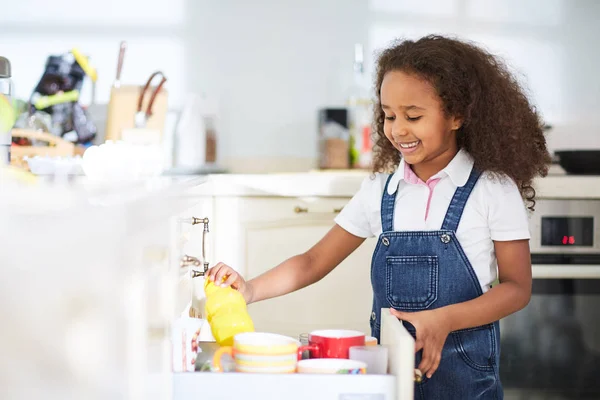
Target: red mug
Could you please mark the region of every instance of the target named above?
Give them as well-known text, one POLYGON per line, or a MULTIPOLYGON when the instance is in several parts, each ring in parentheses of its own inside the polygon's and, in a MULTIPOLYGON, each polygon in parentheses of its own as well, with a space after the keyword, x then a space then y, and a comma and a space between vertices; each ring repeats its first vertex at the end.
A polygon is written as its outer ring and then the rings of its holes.
POLYGON ((365 334, 359 331, 347 330, 318 330, 310 333, 309 336, 309 345, 312 347, 311 352, 311 358, 334 358, 349 359, 349 348, 353 346, 365 346, 365 334), (312 349, 318 350, 314 352, 312 349))

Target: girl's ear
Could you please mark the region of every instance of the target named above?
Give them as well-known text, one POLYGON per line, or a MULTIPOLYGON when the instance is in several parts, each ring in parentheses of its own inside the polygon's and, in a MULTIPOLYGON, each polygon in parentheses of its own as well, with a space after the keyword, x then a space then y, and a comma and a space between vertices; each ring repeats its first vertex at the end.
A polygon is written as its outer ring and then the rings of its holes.
POLYGON ((450 123, 451 121, 451 130, 457 130, 461 128, 463 124, 464 119, 461 117, 452 117, 450 123))

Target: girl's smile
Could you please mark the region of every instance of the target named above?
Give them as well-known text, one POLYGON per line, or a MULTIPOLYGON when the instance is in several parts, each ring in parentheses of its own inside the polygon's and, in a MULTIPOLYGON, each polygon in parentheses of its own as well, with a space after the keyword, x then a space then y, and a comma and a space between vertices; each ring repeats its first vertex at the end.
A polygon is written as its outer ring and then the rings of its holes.
POLYGON ((399 148, 399 150, 405 157, 410 154, 416 151, 417 151, 418 147, 421 142, 420 140, 415 140, 417 141, 407 142, 397 142, 397 144, 399 148))

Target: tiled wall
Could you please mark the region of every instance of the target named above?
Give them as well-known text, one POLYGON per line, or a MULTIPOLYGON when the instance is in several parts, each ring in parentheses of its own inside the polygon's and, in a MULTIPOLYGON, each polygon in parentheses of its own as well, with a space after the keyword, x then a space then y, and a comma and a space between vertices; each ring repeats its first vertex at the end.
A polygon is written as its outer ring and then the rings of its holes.
MULTIPOLYGON (((313 159, 316 155, 316 110, 322 106, 343 104, 351 77, 354 42, 366 44, 368 73, 372 71, 372 54, 395 37, 416 37, 429 33, 452 34, 478 41, 507 60, 528 87, 531 97, 549 122, 558 127, 550 137, 551 147, 600 146, 600 76, 597 72, 600 64, 600 2, 592 0, 431 0, 418 2, 402 0, 305 0, 301 2, 269 0, 105 0, 101 2, 86 0, 57 0, 47 3, 34 0, 19 0, 0 13, 0 52, 12 60, 17 94, 26 98, 39 78, 47 54, 65 52, 75 45, 89 55, 99 71, 96 101, 105 104, 115 74, 119 40, 128 40, 128 48, 123 73, 123 82, 141 84, 152 71, 160 68, 168 75, 171 106, 175 111, 183 105, 188 92, 202 92, 219 100, 221 115, 219 155, 234 163, 236 159, 313 159)), ((91 92, 87 86, 83 98, 89 98, 91 92)))

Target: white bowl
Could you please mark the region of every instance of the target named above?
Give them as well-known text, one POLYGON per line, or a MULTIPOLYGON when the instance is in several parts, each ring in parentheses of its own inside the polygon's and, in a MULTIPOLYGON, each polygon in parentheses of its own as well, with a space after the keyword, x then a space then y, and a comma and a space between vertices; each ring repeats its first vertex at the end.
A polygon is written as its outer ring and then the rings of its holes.
POLYGON ((298 362, 297 369, 297 373, 328 374, 366 374, 367 363, 355 360, 331 358, 320 358, 318 359, 312 359, 302 360, 298 362))

